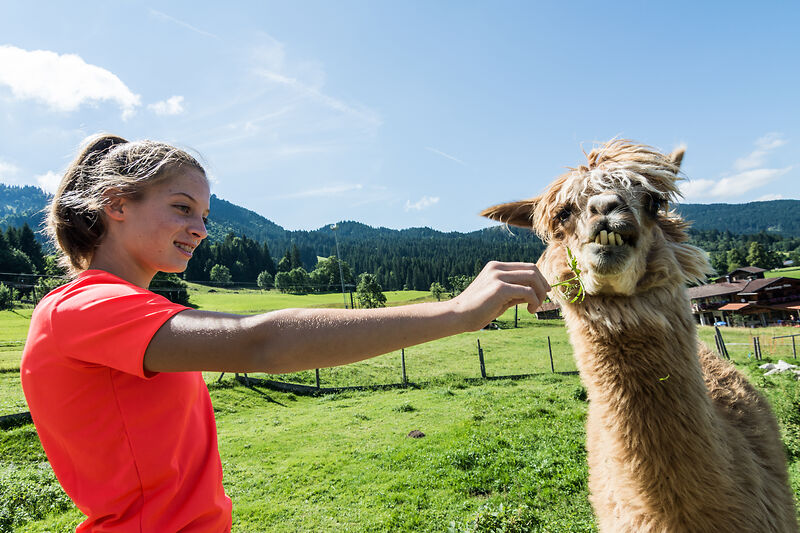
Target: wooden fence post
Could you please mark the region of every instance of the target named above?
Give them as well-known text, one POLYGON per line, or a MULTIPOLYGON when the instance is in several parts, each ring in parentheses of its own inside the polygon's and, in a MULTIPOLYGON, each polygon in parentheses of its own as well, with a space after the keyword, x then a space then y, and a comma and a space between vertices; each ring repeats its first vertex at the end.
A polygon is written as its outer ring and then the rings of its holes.
POLYGON ((515 314, 514 327, 517 328, 518 328, 518 305, 515 305, 515 314))
POLYGON ((315 369, 316 387, 318 390, 320 387, 320 379, 319 368, 315 369))
POLYGON ((791 338, 792 340, 793 356, 796 360, 797 358, 797 354, 795 340, 795 336, 792 336, 791 338))
POLYGON ((480 344, 480 340, 477 338, 477 345, 479 360, 480 365, 481 377, 485 379, 487 377, 486 373, 484 357, 484 354, 480 344))
POLYGON ((550 356, 551 370, 555 374, 553 357, 552 353, 551 342, 549 335, 547 338, 548 342, 549 358, 550 356))
POLYGON ((722 334, 718 326, 715 326, 715 338, 718 349, 720 356, 725 358, 729 360, 730 358, 726 347, 724 341, 722 334))
POLYGON ((759 337, 755 336, 757 337, 753 337, 753 343, 754 353, 756 360, 762 360, 762 355, 759 337))
POLYGON ((407 378, 405 360, 404 351, 404 347, 401 351, 402 374, 402 382, 405 387, 407 384, 407 378))

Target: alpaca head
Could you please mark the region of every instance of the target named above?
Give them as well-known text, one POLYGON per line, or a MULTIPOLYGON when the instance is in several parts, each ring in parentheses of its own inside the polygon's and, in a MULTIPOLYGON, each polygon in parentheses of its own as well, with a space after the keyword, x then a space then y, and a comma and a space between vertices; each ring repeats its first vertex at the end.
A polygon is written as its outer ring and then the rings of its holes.
POLYGON ((587 295, 633 295, 661 286, 673 286, 704 278, 710 268, 704 252, 687 244, 686 223, 668 205, 681 195, 677 186, 679 167, 685 150, 679 149, 667 156, 650 147, 617 139, 591 151, 586 164, 573 169, 558 178, 539 196, 532 199, 498 205, 484 210, 481 214, 494 220, 534 230, 548 246, 537 264, 551 283, 573 277, 567 261, 567 247, 576 258, 587 295))

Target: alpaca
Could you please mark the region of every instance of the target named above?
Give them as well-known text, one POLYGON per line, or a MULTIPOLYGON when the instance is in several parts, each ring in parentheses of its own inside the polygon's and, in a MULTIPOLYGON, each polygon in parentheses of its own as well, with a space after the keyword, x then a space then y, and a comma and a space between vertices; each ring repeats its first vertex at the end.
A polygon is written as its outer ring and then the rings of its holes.
POLYGON ((576 258, 585 292, 583 301, 573 292, 551 291, 561 304, 578 368, 589 399, 586 431, 590 498, 602 532, 797 532, 793 493, 789 489, 786 458, 776 420, 766 400, 731 366, 698 341, 685 284, 703 279, 711 270, 704 252, 687 244, 686 224, 667 204, 679 196, 677 181, 683 148, 667 156, 650 147, 616 139, 588 153, 588 163, 563 174, 537 198, 494 206, 483 211, 482 215, 512 225, 533 229, 547 245, 537 265, 550 283, 574 277, 568 265, 567 249, 576 258))

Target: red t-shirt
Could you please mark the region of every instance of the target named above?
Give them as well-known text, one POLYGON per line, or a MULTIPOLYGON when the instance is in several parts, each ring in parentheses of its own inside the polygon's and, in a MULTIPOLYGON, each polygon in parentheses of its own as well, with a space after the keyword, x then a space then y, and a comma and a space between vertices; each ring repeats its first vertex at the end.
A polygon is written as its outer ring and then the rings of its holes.
POLYGON ((200 372, 168 373, 145 373, 143 366, 144 353, 155 332, 171 317, 186 308, 103 271, 93 270, 83 272, 76 280, 49 293, 34 310, 21 364, 22 386, 40 439, 61 486, 87 518, 75 531, 84 532, 214 532, 231 531, 231 502, 224 492, 213 409, 205 383, 200 372))

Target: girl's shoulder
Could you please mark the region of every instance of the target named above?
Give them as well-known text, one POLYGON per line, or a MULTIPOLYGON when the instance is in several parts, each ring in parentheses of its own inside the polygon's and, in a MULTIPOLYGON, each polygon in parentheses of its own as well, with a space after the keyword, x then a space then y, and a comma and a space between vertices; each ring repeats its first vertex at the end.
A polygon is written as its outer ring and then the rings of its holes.
POLYGON ((42 298, 34 311, 34 315, 41 314, 51 315, 55 313, 61 314, 73 311, 84 311, 99 306, 106 308, 132 303, 128 297, 137 296, 136 302, 161 302, 162 297, 146 289, 137 286, 111 273, 100 270, 88 270, 81 273, 70 282, 55 289, 42 298))

